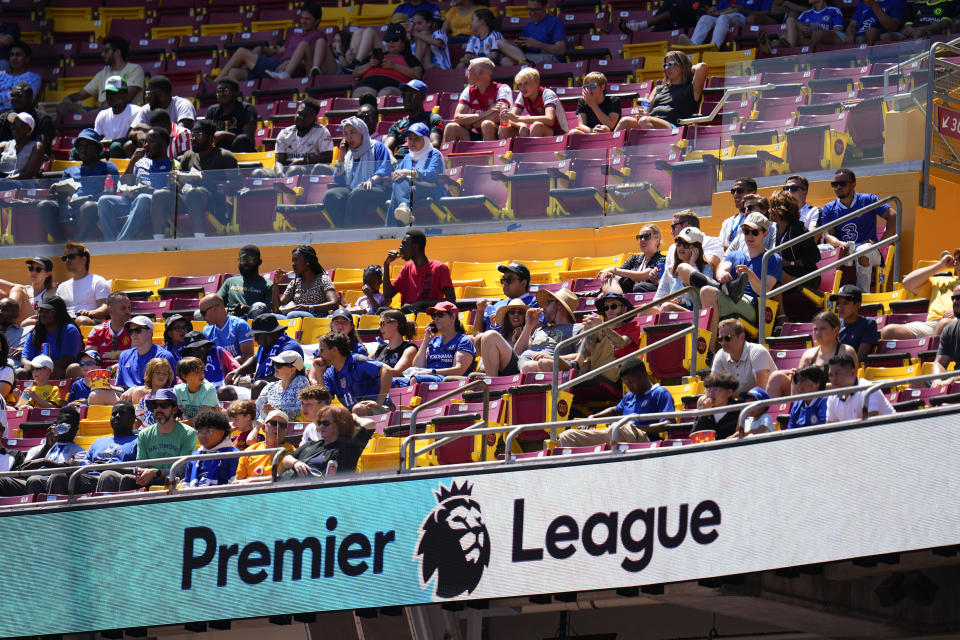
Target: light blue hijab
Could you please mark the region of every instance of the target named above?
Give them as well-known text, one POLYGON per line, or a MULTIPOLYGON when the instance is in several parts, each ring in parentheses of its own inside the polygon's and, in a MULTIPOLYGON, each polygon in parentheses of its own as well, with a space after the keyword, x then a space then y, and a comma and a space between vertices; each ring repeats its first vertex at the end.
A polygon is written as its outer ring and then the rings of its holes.
POLYGON ((344 127, 351 126, 362 134, 362 142, 358 147, 347 151, 344 158, 344 167, 346 184, 352 188, 373 176, 377 167, 371 152, 372 144, 366 122, 355 116, 346 119, 341 123, 344 127))

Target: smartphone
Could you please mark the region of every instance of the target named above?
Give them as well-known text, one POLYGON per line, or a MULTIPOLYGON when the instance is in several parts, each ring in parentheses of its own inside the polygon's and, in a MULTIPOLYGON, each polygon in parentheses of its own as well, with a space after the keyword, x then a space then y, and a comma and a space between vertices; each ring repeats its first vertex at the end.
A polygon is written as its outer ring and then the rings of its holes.
POLYGON ((374 49, 372 52, 372 57, 382 63, 384 58, 384 51, 381 49, 374 49))

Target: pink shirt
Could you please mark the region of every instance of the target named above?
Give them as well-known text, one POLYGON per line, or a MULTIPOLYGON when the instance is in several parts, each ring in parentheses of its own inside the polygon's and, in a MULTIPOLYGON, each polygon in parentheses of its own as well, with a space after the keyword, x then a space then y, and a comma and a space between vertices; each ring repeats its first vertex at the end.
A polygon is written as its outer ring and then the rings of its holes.
POLYGON ((312 53, 315 42, 323 36, 322 32, 317 30, 307 33, 305 33, 298 29, 286 40, 283 53, 280 60, 282 62, 290 59, 297 47, 302 42, 307 42, 312 55, 312 53))

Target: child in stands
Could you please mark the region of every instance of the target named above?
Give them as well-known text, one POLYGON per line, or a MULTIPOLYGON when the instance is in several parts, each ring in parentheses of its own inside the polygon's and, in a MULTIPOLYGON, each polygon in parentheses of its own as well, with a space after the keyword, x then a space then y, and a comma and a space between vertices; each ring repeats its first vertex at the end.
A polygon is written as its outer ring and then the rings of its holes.
POLYGON ((53 372, 54 363, 50 357, 45 355, 39 355, 31 360, 33 384, 25 389, 18 403, 17 408, 33 407, 38 408, 54 408, 62 405, 58 386, 47 384, 53 372))
POLYGON ((520 90, 512 108, 502 110, 500 114, 501 124, 498 135, 500 139, 516 137, 546 137, 566 134, 569 128, 566 115, 557 95, 553 90, 541 86, 539 73, 534 67, 524 67, 515 75, 515 82, 520 90))
POLYGON ((609 132, 614 129, 621 116, 621 104, 619 98, 609 97, 605 94, 608 84, 607 79, 603 73, 597 72, 590 72, 583 77, 582 96, 577 104, 576 111, 579 124, 570 130, 570 134, 583 134, 609 132))

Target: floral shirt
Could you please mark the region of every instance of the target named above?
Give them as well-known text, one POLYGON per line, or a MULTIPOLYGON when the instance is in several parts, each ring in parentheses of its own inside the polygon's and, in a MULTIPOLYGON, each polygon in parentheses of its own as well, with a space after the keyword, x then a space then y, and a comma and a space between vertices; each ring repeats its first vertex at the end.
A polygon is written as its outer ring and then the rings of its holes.
POLYGON ((270 383, 264 387, 256 402, 259 419, 264 419, 267 412, 263 408, 268 404, 275 408, 284 411, 292 421, 299 420, 301 412, 299 394, 304 388, 311 384, 305 375, 298 375, 284 391, 281 386, 281 380, 270 383))
POLYGON ((303 280, 299 275, 292 281, 288 285, 284 295, 292 292, 292 303, 299 305, 318 305, 327 302, 326 292, 331 290, 335 291, 335 287, 328 275, 322 274, 317 277, 310 288, 305 290, 303 287, 303 280))

